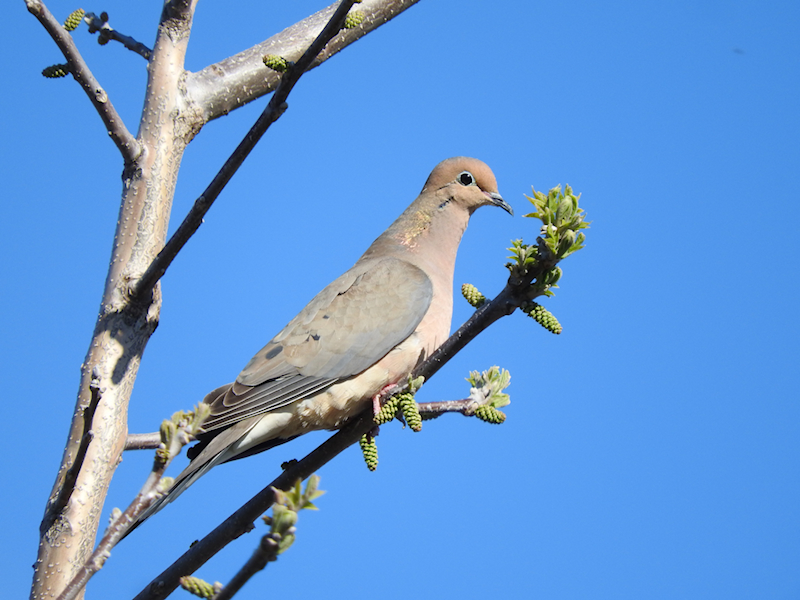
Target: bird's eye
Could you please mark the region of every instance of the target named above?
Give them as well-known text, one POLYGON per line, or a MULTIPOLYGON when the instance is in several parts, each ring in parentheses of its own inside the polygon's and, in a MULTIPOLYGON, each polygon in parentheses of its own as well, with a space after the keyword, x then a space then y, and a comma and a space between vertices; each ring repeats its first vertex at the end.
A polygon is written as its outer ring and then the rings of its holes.
POLYGON ((474 176, 468 171, 463 171, 457 176, 456 181, 465 186, 475 185, 476 184, 474 176))

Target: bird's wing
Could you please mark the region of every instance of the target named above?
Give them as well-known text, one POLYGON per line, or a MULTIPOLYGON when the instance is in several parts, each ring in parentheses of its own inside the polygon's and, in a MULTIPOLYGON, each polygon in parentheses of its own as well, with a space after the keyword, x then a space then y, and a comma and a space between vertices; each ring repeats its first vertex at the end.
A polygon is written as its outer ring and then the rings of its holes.
POLYGON ((429 308, 433 293, 432 282, 421 269, 398 258, 387 257, 362 261, 326 287, 276 336, 249 361, 234 383, 210 392, 205 401, 211 405, 211 414, 202 427, 209 432, 229 426, 239 421, 280 408, 326 388, 338 380, 356 375, 376 363, 414 331, 429 308))

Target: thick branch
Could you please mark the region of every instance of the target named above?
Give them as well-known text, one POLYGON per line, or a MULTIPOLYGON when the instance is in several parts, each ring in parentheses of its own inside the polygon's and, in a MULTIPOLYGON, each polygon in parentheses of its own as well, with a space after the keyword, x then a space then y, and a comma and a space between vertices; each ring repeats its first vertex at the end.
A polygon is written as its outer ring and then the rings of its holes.
MULTIPOLYGON (((315 58, 326 45, 342 28, 346 16, 355 0, 343 0, 323 29, 299 59, 283 76, 280 84, 265 109, 200 197, 195 202, 187 216, 165 246, 159 253, 139 281, 134 294, 134 298, 146 298, 157 282, 164 274, 171 263, 199 227, 213 203, 272 123, 279 119, 287 107, 286 101, 294 86, 309 68, 315 58)), ((264 75, 270 72, 261 61, 261 70, 264 75)))
POLYGON ((35 16, 45 28, 57 45, 66 59, 73 77, 79 83, 97 111, 106 127, 109 135, 117 146, 126 164, 132 164, 141 151, 140 145, 127 129, 104 90, 94 76, 83 59, 75 44, 71 35, 53 16, 40 0, 25 0, 29 12, 35 16))
MULTIPOLYGON (((168 2, 163 11, 148 73, 148 87, 135 154, 127 145, 125 182, 108 274, 97 320, 87 355, 83 363, 77 402, 62 460, 46 509, 33 578, 31 597, 36 600, 58 596, 84 564, 92 551, 107 490, 125 444, 128 404, 143 351, 157 324, 161 297, 157 292, 144 303, 128 303, 130 281, 136 280, 164 244, 175 182, 184 146, 175 133, 174 116, 177 112, 178 82, 183 73, 183 64, 194 5, 174 6, 168 2), (92 422, 87 424, 82 416, 93 401, 95 384, 101 390, 92 422), (82 452, 82 441, 87 439, 90 445, 82 452)), ((68 51, 75 48, 39 2, 33 2, 31 11, 42 19, 53 37, 65 43, 68 51)))
MULTIPOLYGON (((262 60, 262 55, 275 54, 296 62, 334 12, 336 4, 332 4, 261 43, 233 56, 211 65, 196 73, 189 74, 186 79, 187 96, 197 106, 204 116, 204 122, 220 117, 274 90, 279 85, 280 77, 274 73, 265 75, 262 60)), ((309 69, 315 68, 346 47, 393 18, 420 0, 365 0, 356 7, 365 15, 364 21, 356 28, 344 30, 314 57, 309 69)))

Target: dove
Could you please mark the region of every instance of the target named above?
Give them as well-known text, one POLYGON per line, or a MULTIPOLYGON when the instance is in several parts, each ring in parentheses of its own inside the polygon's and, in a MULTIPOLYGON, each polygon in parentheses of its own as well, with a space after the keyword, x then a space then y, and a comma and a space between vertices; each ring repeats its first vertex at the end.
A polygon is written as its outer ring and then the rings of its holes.
POLYGON ((495 177, 488 165, 474 158, 456 157, 442 161, 433 169, 416 200, 366 250, 353 267, 329 284, 247 363, 234 382, 214 389, 203 400, 211 407, 198 438, 200 443, 189 450, 191 462, 176 478, 171 488, 152 503, 136 522, 136 526, 176 497, 216 465, 264 451, 312 430, 334 430, 370 406, 380 391, 403 380, 449 336, 452 316, 454 266, 459 245, 472 213, 481 206, 498 206, 513 215, 512 207, 498 194, 495 177))

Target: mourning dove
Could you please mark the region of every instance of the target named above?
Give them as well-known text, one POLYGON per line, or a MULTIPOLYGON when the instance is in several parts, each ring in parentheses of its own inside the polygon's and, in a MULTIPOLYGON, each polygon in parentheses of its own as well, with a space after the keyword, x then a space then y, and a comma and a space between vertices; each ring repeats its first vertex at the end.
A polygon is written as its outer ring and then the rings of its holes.
POLYGON ((204 423, 199 445, 190 450, 191 462, 176 478, 172 487, 143 513, 136 525, 174 499, 211 468, 224 462, 260 452, 312 430, 335 429, 364 410, 384 388, 407 379, 413 368, 448 338, 451 324, 454 265, 460 240, 472 213, 483 205, 497 205, 513 215, 512 209, 497 192, 495 176, 486 164, 473 158, 457 157, 440 162, 432 171, 418 197, 383 234, 376 239, 354 266, 326 287, 262 349, 249 361, 234 382, 215 389, 203 399, 212 409, 204 423))

